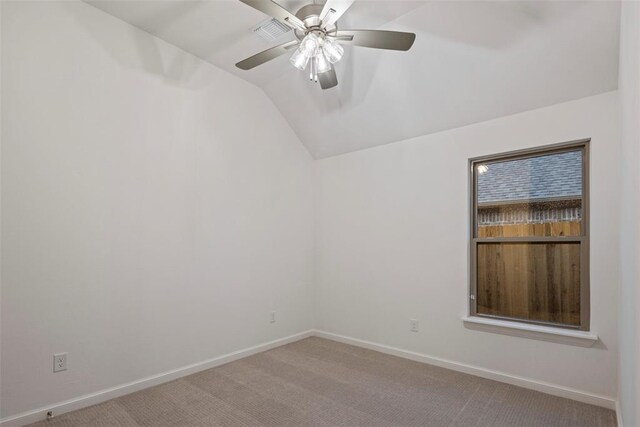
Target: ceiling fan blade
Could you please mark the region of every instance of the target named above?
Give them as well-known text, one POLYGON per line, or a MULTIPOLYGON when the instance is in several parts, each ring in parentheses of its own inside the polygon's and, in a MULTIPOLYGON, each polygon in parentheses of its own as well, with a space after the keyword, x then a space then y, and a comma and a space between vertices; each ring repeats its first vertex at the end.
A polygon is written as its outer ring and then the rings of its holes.
POLYGON ((322 27, 324 28, 336 22, 347 10, 352 4, 355 0, 327 0, 324 6, 320 15, 320 19, 322 22, 322 27))
POLYGON ((289 42, 279 45, 261 52, 246 59, 237 63, 236 66, 243 70, 249 70, 284 54, 299 44, 299 40, 294 40, 289 42))
POLYGON ((339 30, 336 35, 336 39, 342 44, 352 45, 373 48, 406 51, 410 49, 414 42, 417 35, 413 33, 377 30, 339 30))
POLYGON ((329 71, 322 73, 318 73, 318 80, 322 89, 328 89, 337 86, 338 83, 336 74, 333 66, 329 71))
POLYGON ((272 17, 286 25, 292 28, 297 29, 305 30, 305 25, 301 20, 281 6, 271 0, 239 0, 242 2, 272 17))

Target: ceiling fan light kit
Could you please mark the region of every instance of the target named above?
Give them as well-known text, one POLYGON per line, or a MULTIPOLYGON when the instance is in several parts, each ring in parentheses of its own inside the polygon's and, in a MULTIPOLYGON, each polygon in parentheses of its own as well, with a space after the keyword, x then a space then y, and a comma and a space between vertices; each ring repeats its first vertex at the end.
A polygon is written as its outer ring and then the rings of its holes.
POLYGON ((311 63, 310 69, 310 80, 318 82, 318 75, 330 71, 333 63, 337 62, 343 57, 344 49, 338 44, 330 40, 322 33, 310 32, 304 37, 299 46, 291 57, 290 62, 298 69, 304 71, 309 63, 311 63))
POLYGON ((372 48, 406 51, 410 49, 415 40, 415 34, 402 32, 374 30, 338 30, 337 21, 351 5, 354 0, 327 0, 324 5, 310 4, 302 7, 294 15, 271 0, 239 0, 244 3, 272 17, 281 23, 293 29, 297 39, 266 50, 237 63, 237 67, 244 70, 249 70, 284 54, 295 48, 290 60, 291 64, 302 72, 309 67, 310 80, 320 83, 322 90, 337 86, 337 78, 333 64, 337 63, 344 56, 344 49, 341 43, 372 48))

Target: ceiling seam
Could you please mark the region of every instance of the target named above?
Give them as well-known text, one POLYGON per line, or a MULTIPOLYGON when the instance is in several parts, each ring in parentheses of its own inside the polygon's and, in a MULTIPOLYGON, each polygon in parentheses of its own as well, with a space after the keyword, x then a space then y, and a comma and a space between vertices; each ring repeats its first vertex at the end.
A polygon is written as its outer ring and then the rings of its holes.
POLYGON ((153 34, 148 31, 121 18, 111 14, 92 4, 85 0, 79 0, 84 4, 90 6, 114 19, 116 19, 124 23, 128 26, 141 31, 155 39, 171 46, 177 49, 181 52, 199 60, 207 66, 211 67, 228 75, 239 81, 252 86, 260 91, 269 101, 278 113, 295 136, 298 141, 298 143, 302 145, 313 161, 318 160, 311 152, 307 146, 302 141, 302 139, 295 130, 289 121, 272 99, 263 88, 252 82, 244 79, 220 67, 213 64, 205 59, 174 44, 153 34))

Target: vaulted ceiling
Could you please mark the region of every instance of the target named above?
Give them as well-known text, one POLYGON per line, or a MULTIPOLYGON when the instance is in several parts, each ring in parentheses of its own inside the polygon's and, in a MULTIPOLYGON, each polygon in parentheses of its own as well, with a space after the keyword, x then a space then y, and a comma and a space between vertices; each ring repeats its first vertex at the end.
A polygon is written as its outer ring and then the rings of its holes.
MULTIPOLYGON (((418 38, 409 52, 385 51, 345 46, 345 57, 336 66, 339 83, 337 87, 325 90, 310 82, 306 74, 292 68, 287 54, 250 71, 237 70, 235 63, 271 46, 295 38, 291 31, 270 44, 254 34, 251 29, 269 17, 236 0, 192 1, 176 0, 169 1, 87 0, 91 4, 252 83, 264 90, 314 157, 320 158, 402 140, 617 89, 620 6, 618 2, 487 1, 483 2, 441 1, 357 0, 337 24, 344 29, 383 29, 414 32, 418 38)), ((312 1, 283 0, 278 3, 292 11, 312 1)))

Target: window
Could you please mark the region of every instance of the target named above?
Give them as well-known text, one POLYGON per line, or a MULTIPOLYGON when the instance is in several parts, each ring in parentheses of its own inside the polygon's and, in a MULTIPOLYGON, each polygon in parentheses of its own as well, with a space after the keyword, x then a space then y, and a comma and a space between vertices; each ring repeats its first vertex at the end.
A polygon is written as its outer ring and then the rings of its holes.
POLYGON ((530 150, 472 159, 470 163, 471 197, 471 262, 470 315, 584 330, 589 330, 588 240, 588 140, 530 150))

